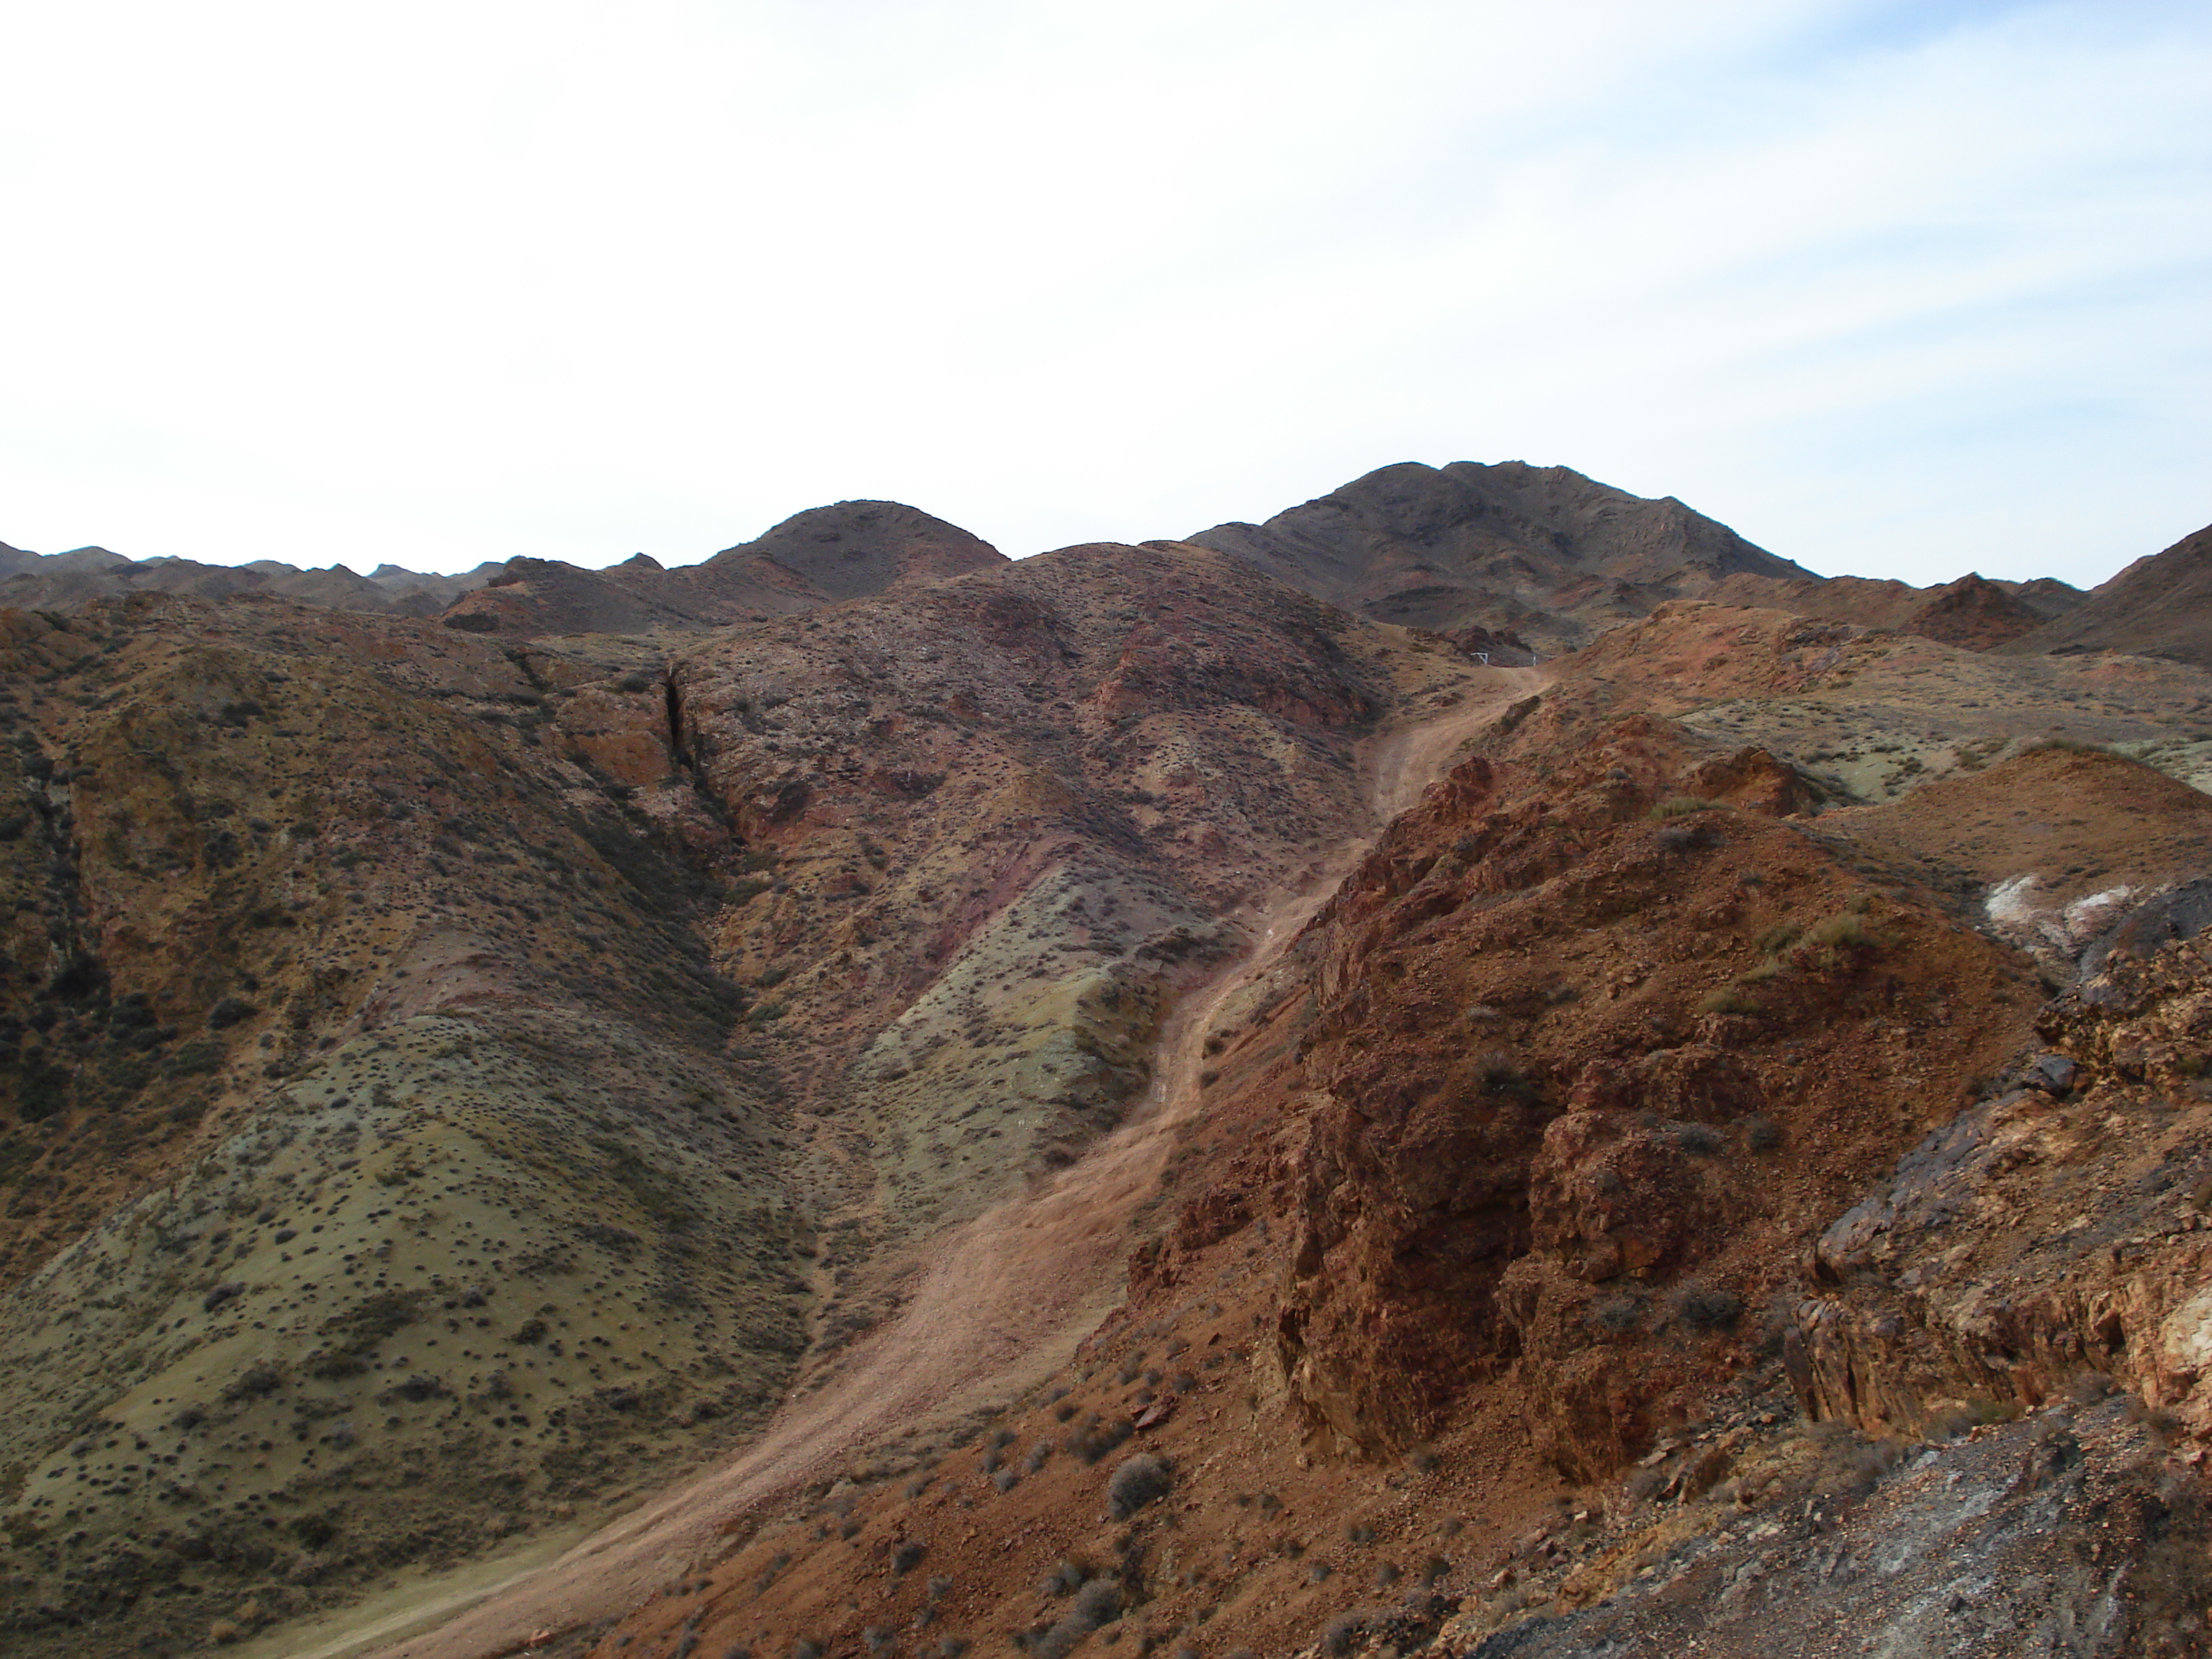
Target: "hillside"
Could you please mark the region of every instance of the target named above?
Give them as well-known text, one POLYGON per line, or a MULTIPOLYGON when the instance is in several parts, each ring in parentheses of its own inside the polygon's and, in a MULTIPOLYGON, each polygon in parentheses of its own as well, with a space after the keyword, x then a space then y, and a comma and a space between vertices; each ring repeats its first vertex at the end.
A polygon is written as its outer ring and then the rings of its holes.
POLYGON ((1548 651, 1572 647, 1604 628, 1672 599, 1699 597, 1731 575, 1800 579, 1808 574, 1670 498, 1649 501, 1563 468, 1457 462, 1440 469, 1410 463, 1385 468, 1258 525, 1229 523, 1190 538, 1255 563, 1283 580, 1375 618, 1448 632, 1471 627, 1516 631, 1548 651))
POLYGON ((213 566, 172 556, 135 561, 96 546, 44 556, 0 545, 0 605, 25 610, 72 609, 93 599, 118 598, 134 593, 161 593, 215 600, 249 592, 337 609, 420 616, 434 614, 498 570, 488 563, 463 577, 420 574, 387 562, 366 579, 337 564, 325 569, 306 569, 270 559, 235 566, 213 566))
POLYGON ((848 501, 794 515, 750 542, 723 550, 701 563, 667 569, 643 554, 596 573, 554 561, 517 559, 446 611, 447 626, 524 635, 684 630, 767 619, 1003 564, 1005 556, 963 530, 899 503, 848 501))
POLYGON ((1294 1655, 2200 1651, 2211 1601, 2203 1053, 2212 1042, 2212 672, 2154 647, 2203 609, 2170 550, 2078 601, 2059 585, 1814 579, 1672 501, 1644 501, 1556 467, 1390 467, 1260 525, 1014 560, 912 507, 839 502, 690 568, 513 561, 428 614, 137 579, 93 549, 66 603, 1 611, 0 1017, 0 1626, 11 1655, 492 1656, 1294 1655), (2034 648, 2076 623, 2131 647, 2034 648))
POLYGON ((2203 667, 2212 666, 2212 527, 2208 526, 2157 554, 2140 559, 2094 590, 2085 602, 2011 644, 2021 652, 2120 651, 2169 659, 2203 667))

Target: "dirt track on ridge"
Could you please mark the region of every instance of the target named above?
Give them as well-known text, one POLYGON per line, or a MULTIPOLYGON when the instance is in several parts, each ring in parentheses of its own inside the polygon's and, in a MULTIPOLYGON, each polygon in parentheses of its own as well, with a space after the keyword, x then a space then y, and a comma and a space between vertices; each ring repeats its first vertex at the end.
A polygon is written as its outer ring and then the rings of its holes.
POLYGON ((865 1447, 891 1437, 916 1420, 1017 1392, 1054 1369, 1119 1295, 1128 1219, 1155 1188, 1176 1128, 1197 1109, 1204 1039, 1224 1003, 1273 967, 1390 819, 1415 802, 1468 738, 1549 677, 1539 669, 1498 670, 1467 699, 1430 719, 1410 718, 1370 739, 1361 766, 1370 817, 1357 835, 1323 852, 1297 885, 1266 893, 1238 917, 1255 941, 1251 949, 1183 999, 1161 1035, 1147 1099, 1128 1121, 1051 1182, 949 1232, 909 1302, 818 1392, 793 1402, 724 1466, 689 1479, 548 1562, 490 1562, 459 1580, 425 1587, 425 1599, 295 1651, 294 1659, 487 1659, 527 1650, 532 1632, 560 1633, 638 1605, 708 1551, 730 1517, 779 1502, 865 1447))

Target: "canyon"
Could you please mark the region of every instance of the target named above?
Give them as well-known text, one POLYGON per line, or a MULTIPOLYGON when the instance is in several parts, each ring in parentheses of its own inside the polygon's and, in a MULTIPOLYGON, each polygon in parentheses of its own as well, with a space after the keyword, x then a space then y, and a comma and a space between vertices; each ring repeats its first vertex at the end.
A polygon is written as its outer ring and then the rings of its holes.
POLYGON ((456 580, 0 553, 0 1626, 10 1653, 805 1659, 1115 1650, 1142 1656, 2203 1652, 2212 1598, 2203 1464, 2212 1404, 2212 531, 2146 556, 2096 589, 1966 575, 1929 587, 1813 575, 1674 501, 1644 501, 1559 467, 1392 465, 1265 521, 1018 558, 901 503, 837 502, 687 567, 514 560, 456 580))

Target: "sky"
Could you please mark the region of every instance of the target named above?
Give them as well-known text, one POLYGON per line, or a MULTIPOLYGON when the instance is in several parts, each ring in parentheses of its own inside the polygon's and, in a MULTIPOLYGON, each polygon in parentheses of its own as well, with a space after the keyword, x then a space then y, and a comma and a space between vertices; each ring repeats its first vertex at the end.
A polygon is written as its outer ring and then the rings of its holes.
POLYGON ((451 571, 508 556, 692 562, 811 505, 861 496, 908 501, 1019 556, 1082 541, 1170 537, 1277 512, 1391 462, 1526 459, 1682 501, 1816 571, 1942 581, 1966 571, 2092 583, 2212 520, 2212 13, 2200 0, 2014 4, 1949 0, 387 0, 375 6, 74 1, 0 15, 0 539, 21 548, 451 571))

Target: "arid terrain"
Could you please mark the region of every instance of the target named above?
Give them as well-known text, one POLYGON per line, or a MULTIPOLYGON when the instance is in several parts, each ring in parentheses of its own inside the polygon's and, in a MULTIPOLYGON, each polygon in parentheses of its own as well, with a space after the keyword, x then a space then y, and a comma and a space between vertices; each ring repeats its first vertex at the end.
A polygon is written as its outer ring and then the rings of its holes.
POLYGON ((692 567, 514 561, 453 579, 0 552, 0 1648, 13 1655, 838 1659, 1030 1656, 2154 1655, 2212 1652, 2212 532, 2144 555, 2098 589, 1954 576, 1930 587, 1813 575, 1674 501, 1642 501, 1561 468, 1391 466, 1261 522, 1016 559, 912 507, 866 501, 811 509, 692 567))

